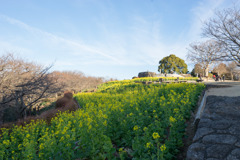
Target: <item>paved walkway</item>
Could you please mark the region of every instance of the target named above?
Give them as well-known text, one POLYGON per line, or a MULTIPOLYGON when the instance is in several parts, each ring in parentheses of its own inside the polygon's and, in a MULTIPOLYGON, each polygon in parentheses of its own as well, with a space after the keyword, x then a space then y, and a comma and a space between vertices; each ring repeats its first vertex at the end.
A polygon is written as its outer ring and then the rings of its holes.
POLYGON ((232 87, 222 88, 212 88, 207 91, 207 98, 206 105, 201 118, 195 135, 193 139, 193 143, 188 149, 187 156, 187 160, 240 160, 240 87, 239 83, 226 83, 222 82, 217 85, 229 85, 232 87))

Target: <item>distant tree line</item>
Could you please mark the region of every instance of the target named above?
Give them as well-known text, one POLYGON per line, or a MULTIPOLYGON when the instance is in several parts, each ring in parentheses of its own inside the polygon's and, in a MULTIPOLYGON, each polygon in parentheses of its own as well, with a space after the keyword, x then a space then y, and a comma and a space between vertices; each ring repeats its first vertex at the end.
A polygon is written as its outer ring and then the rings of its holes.
POLYGON ((18 57, 12 54, 6 54, 0 57, 0 125, 4 116, 8 116, 10 114, 14 114, 15 120, 21 118, 26 117, 33 110, 39 107, 46 98, 55 97, 57 93, 61 93, 64 91, 69 90, 75 92, 79 92, 91 88, 95 88, 101 83, 105 82, 105 78, 99 78, 87 76, 80 72, 66 71, 61 72, 59 71, 50 72, 52 65, 45 67, 41 65, 26 60, 18 57))
MULTIPOLYGON (((214 62, 216 63, 212 66, 210 75, 208 76, 211 77, 214 75, 217 76, 217 75, 222 76, 224 75, 227 78, 225 79, 234 80, 239 80, 240 76, 240 70, 236 63, 237 62, 232 61, 232 62, 225 63, 221 62, 214 62)), ((197 63, 194 67, 191 73, 192 76, 199 76, 200 74, 203 75, 205 74, 205 68, 201 67, 203 66, 197 63)))
POLYGON ((57 78, 57 85, 60 86, 58 87, 63 86, 61 89, 63 91, 71 91, 75 93, 80 92, 82 92, 88 89, 92 89, 92 90, 96 89, 98 85, 105 82, 106 81, 104 78, 100 77, 96 77, 88 76, 84 75, 84 73, 77 71, 61 71, 63 72, 57 71, 55 71, 51 73, 53 76, 57 78))

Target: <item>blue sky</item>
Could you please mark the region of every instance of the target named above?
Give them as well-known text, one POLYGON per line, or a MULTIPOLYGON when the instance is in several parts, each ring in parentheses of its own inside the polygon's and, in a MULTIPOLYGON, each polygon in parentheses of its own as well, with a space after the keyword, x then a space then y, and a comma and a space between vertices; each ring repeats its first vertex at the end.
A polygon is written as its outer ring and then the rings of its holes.
MULTIPOLYGON (((54 64, 53 70, 66 70, 81 71, 87 75, 123 79, 128 79, 136 75, 142 71, 150 71, 157 72, 158 64, 159 60, 168 55, 174 54, 185 60, 188 46, 191 42, 202 40, 201 33, 202 22, 206 20, 213 15, 215 8, 219 9, 231 6, 233 1, 238 3, 238 0, 136 0, 39 0, 0 0, 0 55, 10 52, 30 61, 34 61, 44 65, 54 64)), ((189 66, 189 70, 193 69, 189 66)))

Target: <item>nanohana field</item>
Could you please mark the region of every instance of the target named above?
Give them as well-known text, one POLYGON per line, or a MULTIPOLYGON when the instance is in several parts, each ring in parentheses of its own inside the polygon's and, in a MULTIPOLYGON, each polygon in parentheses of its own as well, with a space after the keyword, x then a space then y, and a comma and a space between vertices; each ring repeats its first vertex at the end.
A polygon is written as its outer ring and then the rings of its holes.
POLYGON ((82 108, 73 113, 65 112, 52 119, 50 126, 43 121, 33 122, 25 126, 16 126, 11 129, 3 129, 0 138, 0 159, 90 159, 142 159, 174 159, 183 143, 182 140, 185 130, 185 123, 190 117, 190 113, 195 109, 198 98, 205 87, 202 83, 197 84, 193 83, 159 84, 151 84, 147 85, 135 83, 132 81, 116 81, 101 85, 96 93, 80 93, 75 96, 82 108))

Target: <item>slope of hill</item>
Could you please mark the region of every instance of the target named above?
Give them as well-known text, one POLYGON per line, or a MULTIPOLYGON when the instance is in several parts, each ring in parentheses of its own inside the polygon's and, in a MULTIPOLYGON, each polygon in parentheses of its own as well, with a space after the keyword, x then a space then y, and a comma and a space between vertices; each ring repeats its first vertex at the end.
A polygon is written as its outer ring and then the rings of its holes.
POLYGON ((163 158, 168 159, 173 159, 178 152, 178 148, 182 145, 182 137, 184 136, 185 122, 190 116, 190 114, 196 104, 199 95, 204 88, 204 84, 157 84, 145 85, 122 81, 112 82, 114 86, 107 84, 100 86, 98 92, 94 93, 80 93, 75 95, 82 108, 75 112, 69 113, 65 112, 60 114, 52 120, 50 126, 43 121, 38 121, 27 125, 23 127, 16 126, 10 130, 6 129, 2 129, 2 134, 0 140, 0 159, 6 159, 10 158, 15 159, 133 159, 159 159, 163 158))

